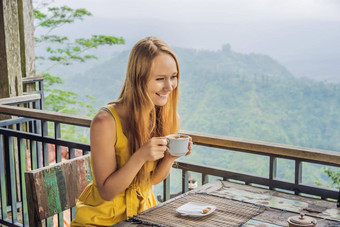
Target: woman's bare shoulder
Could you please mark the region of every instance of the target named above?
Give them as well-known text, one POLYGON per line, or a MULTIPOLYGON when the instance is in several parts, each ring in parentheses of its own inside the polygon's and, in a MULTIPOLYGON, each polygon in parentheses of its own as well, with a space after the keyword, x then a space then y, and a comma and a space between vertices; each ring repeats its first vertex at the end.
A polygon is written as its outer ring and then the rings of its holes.
POLYGON ((111 128, 111 130, 113 126, 116 126, 115 120, 111 113, 103 109, 102 109, 100 110, 99 110, 95 117, 93 119, 91 123, 91 128, 94 127, 107 128, 111 128))

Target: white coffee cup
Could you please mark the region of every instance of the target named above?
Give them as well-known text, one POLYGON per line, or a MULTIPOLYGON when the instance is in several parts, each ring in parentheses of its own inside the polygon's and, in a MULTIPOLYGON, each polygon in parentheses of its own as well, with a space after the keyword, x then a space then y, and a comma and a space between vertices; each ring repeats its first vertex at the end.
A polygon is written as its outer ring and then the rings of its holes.
POLYGON ((169 153, 174 156, 181 156, 185 155, 188 151, 189 143, 189 136, 184 134, 173 134, 167 136, 168 141, 168 145, 167 145, 169 153))

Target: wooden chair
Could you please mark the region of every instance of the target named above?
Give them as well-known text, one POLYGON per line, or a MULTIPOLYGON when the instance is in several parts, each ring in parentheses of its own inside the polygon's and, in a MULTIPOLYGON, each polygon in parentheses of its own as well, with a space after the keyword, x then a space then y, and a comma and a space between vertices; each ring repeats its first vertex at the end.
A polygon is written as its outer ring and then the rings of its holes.
POLYGON ((91 170, 89 154, 87 155, 72 159, 49 166, 26 172, 25 175, 27 198, 29 218, 29 225, 36 227, 42 226, 42 220, 64 211, 75 206, 78 198, 83 190, 92 179, 92 174, 91 170))

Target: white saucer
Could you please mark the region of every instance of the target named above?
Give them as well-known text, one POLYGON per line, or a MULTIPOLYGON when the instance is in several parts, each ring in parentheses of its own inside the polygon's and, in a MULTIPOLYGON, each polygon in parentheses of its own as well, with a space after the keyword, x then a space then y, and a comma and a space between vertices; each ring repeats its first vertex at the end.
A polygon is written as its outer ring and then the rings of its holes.
POLYGON ((216 207, 216 206, 208 204, 202 203, 193 202, 189 202, 177 208, 176 211, 177 212, 183 216, 199 217, 208 215, 215 211, 216 207), (202 210, 207 208, 211 208, 210 209, 207 213, 203 213, 202 210))

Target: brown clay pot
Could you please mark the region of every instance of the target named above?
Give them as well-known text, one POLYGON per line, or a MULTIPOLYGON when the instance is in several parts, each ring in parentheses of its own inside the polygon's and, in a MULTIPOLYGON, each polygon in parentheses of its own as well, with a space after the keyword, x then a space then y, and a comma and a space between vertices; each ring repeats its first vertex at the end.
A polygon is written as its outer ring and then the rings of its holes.
POLYGON ((317 222, 314 218, 308 217, 303 214, 298 215, 300 216, 293 216, 289 218, 288 217, 288 221, 289 227, 316 227, 317 222))

